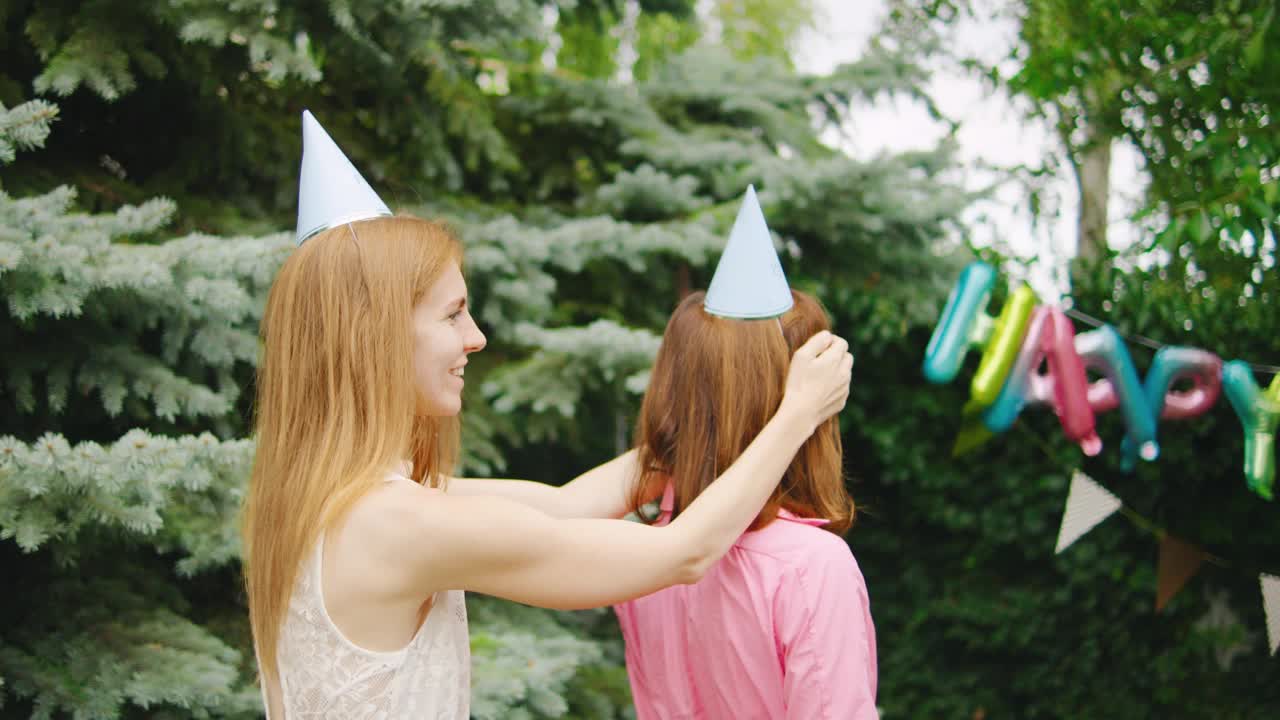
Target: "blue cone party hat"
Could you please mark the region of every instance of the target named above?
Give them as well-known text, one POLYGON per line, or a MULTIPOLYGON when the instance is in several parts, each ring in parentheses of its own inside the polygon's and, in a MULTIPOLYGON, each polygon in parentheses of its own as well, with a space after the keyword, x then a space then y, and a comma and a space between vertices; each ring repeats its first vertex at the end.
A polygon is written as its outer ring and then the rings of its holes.
POLYGON ((303 148, 299 189, 298 219, 295 242, 299 245, 319 232, 343 224, 393 214, 309 111, 304 111, 302 116, 303 148))
POLYGON ((753 186, 749 185, 727 243, 712 279, 704 301, 704 309, 713 315, 741 319, 762 319, 780 316, 792 307, 793 299, 774 246, 753 186))

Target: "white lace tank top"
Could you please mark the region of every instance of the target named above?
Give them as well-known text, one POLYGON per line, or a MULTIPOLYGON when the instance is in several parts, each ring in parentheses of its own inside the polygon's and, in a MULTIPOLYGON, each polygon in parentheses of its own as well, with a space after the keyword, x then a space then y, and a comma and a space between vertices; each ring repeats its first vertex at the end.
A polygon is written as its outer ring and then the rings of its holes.
POLYGON ((341 633, 326 611, 321 590, 323 547, 323 533, 299 577, 279 639, 278 662, 284 717, 268 720, 466 720, 469 716, 470 684, 470 660, 467 616, 463 590, 439 591, 425 620, 406 648, 390 652, 371 651, 356 646, 341 633))

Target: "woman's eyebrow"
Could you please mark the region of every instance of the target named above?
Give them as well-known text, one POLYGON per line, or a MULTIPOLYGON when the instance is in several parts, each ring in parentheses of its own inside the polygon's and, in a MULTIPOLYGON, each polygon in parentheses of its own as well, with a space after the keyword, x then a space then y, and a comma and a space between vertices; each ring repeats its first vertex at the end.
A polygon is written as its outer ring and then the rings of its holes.
POLYGON ((446 310, 451 311, 458 310, 466 306, 467 302, 467 297, 464 295, 458 297, 451 301, 446 306, 446 310))

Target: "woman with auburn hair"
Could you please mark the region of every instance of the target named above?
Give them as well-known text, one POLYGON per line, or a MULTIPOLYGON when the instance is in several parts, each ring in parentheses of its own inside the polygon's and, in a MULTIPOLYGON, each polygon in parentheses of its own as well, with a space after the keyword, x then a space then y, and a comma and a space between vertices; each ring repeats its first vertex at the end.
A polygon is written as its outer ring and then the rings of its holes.
POLYGON ((625 510, 624 478, 634 473, 634 454, 624 455, 561 489, 525 482, 450 478, 458 444, 457 422, 468 355, 483 348, 486 340, 469 313, 460 245, 443 225, 391 213, 309 113, 304 115, 304 150, 297 247, 272 283, 262 323, 263 346, 257 386, 255 456, 244 516, 245 566, 250 617, 268 717, 277 720, 312 718, 465 720, 469 711, 469 647, 463 591, 476 591, 551 609, 605 606, 676 584, 695 582, 753 520, 805 439, 847 401, 851 360, 844 340, 820 332, 796 352, 778 409, 743 453, 675 522, 660 528, 611 519, 625 510))
MULTIPOLYGON (((626 644, 626 661, 639 720, 708 719, 868 720, 878 717, 875 701, 877 674, 875 636, 864 579, 842 535, 852 524, 856 508, 845 487, 838 422, 834 417, 823 422, 806 440, 746 534, 694 584, 674 587, 615 606, 626 644)), ((638 466, 643 469, 631 504, 646 521, 662 526, 681 519, 711 485, 718 471, 739 461, 752 438, 763 428, 782 400, 792 350, 830 325, 825 311, 812 296, 793 290, 794 307, 775 324, 743 324, 704 312, 702 292, 687 296, 670 318, 643 402, 637 429, 638 466), (661 493, 659 516, 646 517, 641 506, 661 493)))

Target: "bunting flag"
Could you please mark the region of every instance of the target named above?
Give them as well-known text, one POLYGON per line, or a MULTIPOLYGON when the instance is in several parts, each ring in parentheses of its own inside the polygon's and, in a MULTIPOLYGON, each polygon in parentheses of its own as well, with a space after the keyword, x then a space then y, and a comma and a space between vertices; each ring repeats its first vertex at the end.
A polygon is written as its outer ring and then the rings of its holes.
POLYGON ((1161 611, 1168 603, 1198 571, 1208 557, 1207 553, 1199 547, 1165 533, 1161 538, 1159 548, 1156 602, 1155 606, 1157 612, 1161 611))
POLYGON ((981 446, 991 439, 995 437, 995 433, 989 430, 982 421, 982 416, 987 407, 976 400, 969 400, 962 409, 961 426, 952 449, 952 457, 959 457, 981 446))
MULTIPOLYGON (((1197 573, 1207 560, 1229 567, 1198 546, 1169 534, 1136 515, 1130 510, 1126 510, 1139 526, 1156 534, 1160 539, 1158 559, 1155 611, 1160 612, 1197 573)), ((1077 469, 1073 475, 1055 553, 1060 553, 1103 520, 1123 508, 1123 501, 1077 469)), ((1260 572, 1259 579, 1267 630, 1270 654, 1274 657, 1280 649, 1280 576, 1260 572)))
POLYGON ((1121 500, 1078 470, 1073 475, 1064 513, 1061 524, 1055 554, 1060 553, 1098 524, 1121 508, 1122 504, 1121 500))
POLYGON ((1274 656, 1280 646, 1280 577, 1264 574, 1259 575, 1268 634, 1270 653, 1274 656))

